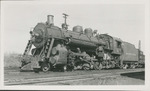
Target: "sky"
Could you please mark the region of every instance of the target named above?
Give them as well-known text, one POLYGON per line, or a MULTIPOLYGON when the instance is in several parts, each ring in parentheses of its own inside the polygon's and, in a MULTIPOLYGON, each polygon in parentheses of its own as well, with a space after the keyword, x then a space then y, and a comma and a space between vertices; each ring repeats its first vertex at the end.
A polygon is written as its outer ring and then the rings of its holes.
POLYGON ((69 4, 63 3, 58 3, 44 2, 40 3, 35 1, 13 1, 15 2, 7 1, 3 1, 2 4, 1 9, 2 18, 1 22, 2 26, 3 33, 2 31, 3 40, 4 52, 9 53, 23 53, 28 41, 30 37, 29 31, 33 28, 35 27, 38 22, 46 22, 47 18, 47 15, 54 15, 54 25, 59 26, 59 28, 64 21, 64 19, 61 13, 65 13, 69 15, 68 19, 67 17, 67 22, 69 26, 69 30, 72 30, 73 26, 80 25, 84 28, 92 28, 93 30, 97 29, 98 33, 102 34, 106 33, 112 36, 117 37, 123 40, 124 41, 134 44, 137 49, 139 40, 141 40, 141 47, 142 51, 145 51, 145 6, 142 4, 137 4, 123 3, 119 4, 113 3, 82 3, 73 3, 69 4))

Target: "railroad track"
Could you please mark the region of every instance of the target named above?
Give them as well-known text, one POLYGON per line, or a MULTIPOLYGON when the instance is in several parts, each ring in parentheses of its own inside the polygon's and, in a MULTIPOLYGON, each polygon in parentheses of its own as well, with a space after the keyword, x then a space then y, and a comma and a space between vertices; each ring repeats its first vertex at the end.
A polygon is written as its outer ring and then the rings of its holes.
POLYGON ((65 83, 66 82, 74 81, 87 80, 93 79, 94 77, 105 78, 105 77, 120 76, 120 74, 124 73, 137 72, 137 70, 131 70, 129 71, 127 70, 123 72, 109 73, 105 73, 97 74, 99 73, 95 74, 81 75, 65 76, 51 77, 45 76, 47 77, 32 78, 16 79, 6 80, 4 81, 5 85, 9 86, 14 85, 29 85, 44 84, 48 84, 46 83, 51 84, 56 84, 61 82, 65 83))
POLYGON ((40 78, 36 78, 22 79, 15 80, 5 81, 5 85, 26 85, 31 84, 44 83, 48 83, 46 82, 51 83, 56 83, 60 82, 75 81, 82 80, 93 79, 93 77, 98 76, 100 77, 109 76, 112 74, 110 73, 106 73, 108 74, 97 74, 83 75, 68 76, 56 77, 52 77, 40 78))

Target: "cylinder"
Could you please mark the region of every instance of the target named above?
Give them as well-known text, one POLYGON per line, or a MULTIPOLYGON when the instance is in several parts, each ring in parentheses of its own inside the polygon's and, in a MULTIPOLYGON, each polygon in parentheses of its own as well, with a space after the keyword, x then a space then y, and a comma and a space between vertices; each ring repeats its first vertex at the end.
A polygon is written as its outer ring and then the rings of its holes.
POLYGON ((52 15, 47 15, 47 24, 49 25, 54 24, 54 16, 52 15))

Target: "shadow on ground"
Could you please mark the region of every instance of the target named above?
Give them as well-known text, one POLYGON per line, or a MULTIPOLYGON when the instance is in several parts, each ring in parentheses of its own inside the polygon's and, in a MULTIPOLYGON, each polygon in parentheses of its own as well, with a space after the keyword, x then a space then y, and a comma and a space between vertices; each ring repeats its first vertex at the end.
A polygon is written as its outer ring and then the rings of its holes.
POLYGON ((140 71, 142 72, 138 72, 126 73, 121 74, 121 76, 125 76, 137 79, 145 80, 145 71, 140 71))

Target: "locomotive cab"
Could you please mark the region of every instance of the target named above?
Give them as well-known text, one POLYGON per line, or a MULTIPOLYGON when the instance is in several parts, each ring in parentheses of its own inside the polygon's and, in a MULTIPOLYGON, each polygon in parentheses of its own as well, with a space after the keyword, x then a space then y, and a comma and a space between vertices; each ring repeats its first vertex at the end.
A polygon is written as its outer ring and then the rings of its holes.
POLYGON ((112 54, 121 55, 122 53, 122 40, 118 38, 113 37, 114 40, 112 41, 114 42, 113 45, 113 50, 112 54))

